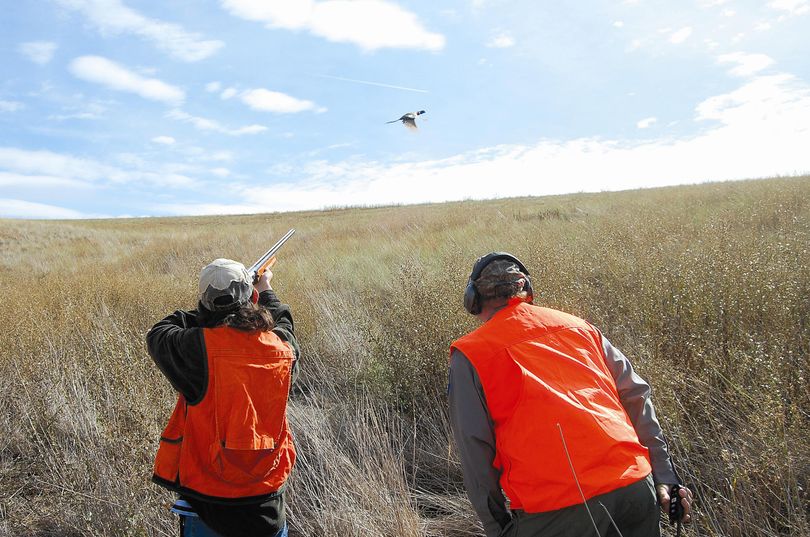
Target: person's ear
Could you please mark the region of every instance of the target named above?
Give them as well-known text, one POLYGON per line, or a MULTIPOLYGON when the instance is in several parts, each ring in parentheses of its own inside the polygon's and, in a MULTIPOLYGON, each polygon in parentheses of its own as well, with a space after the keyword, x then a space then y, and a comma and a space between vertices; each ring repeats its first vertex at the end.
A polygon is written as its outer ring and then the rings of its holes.
POLYGON ((257 304, 258 303, 259 295, 258 291, 254 288, 252 291, 251 297, 251 301, 253 304, 257 304))

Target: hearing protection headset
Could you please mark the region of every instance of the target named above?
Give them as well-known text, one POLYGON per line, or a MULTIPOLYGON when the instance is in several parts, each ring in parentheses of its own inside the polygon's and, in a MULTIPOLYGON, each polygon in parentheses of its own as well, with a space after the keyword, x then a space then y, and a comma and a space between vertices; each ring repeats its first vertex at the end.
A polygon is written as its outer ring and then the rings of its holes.
POLYGON ((467 284, 464 295, 464 308, 470 313, 475 315, 481 312, 481 298, 476 287, 474 282, 479 278, 484 268, 492 262, 498 260, 507 260, 516 264, 525 277, 526 282, 524 288, 528 295, 528 301, 532 304, 533 296, 533 291, 528 271, 520 260, 508 253, 504 252, 493 252, 479 258, 475 263, 467 284))

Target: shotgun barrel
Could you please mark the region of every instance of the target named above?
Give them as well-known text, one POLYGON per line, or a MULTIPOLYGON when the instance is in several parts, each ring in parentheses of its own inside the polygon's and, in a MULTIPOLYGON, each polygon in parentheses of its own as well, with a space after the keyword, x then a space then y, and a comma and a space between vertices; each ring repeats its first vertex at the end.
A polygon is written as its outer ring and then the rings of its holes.
POLYGON ((295 229, 291 229, 275 244, 257 261, 247 270, 252 277, 254 285, 265 271, 274 264, 276 259, 275 256, 278 251, 292 236, 295 232, 295 229))

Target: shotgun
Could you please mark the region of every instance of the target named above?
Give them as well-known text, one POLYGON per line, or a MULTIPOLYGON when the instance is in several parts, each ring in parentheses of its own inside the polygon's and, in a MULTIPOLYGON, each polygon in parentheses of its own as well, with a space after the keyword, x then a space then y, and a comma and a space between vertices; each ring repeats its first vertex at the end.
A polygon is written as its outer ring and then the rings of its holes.
POLYGON ((248 269, 249 274, 254 284, 256 283, 266 270, 274 265, 276 261, 276 254, 286 241, 290 239, 295 232, 295 229, 291 229, 275 244, 257 261, 248 269))

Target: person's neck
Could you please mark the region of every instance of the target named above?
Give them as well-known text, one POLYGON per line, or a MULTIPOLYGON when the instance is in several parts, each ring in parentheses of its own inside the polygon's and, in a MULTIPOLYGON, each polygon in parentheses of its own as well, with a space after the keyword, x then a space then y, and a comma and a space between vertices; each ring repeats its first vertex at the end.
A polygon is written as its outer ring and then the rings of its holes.
POLYGON ((496 313, 509 306, 515 305, 526 301, 518 296, 506 299, 502 299, 495 301, 489 302, 483 307, 481 312, 479 315, 479 319, 484 323, 490 320, 496 313))
POLYGON ((492 303, 488 303, 482 310, 481 314, 479 316, 482 322, 486 322, 490 320, 497 312, 505 308, 508 304, 508 300, 504 299, 504 300, 492 303))

